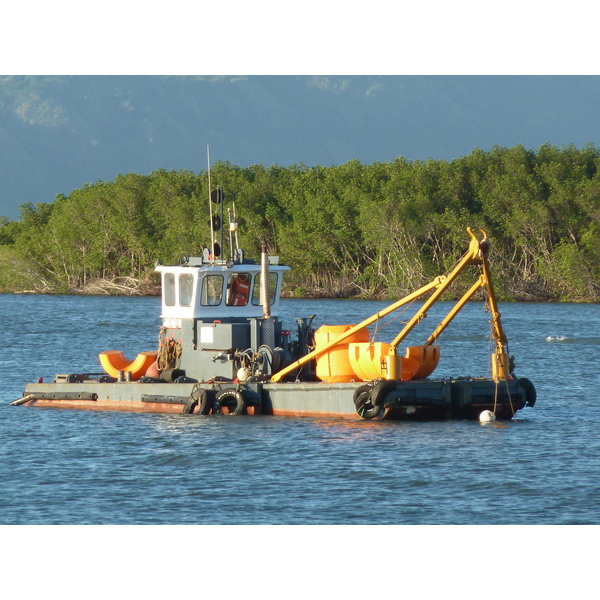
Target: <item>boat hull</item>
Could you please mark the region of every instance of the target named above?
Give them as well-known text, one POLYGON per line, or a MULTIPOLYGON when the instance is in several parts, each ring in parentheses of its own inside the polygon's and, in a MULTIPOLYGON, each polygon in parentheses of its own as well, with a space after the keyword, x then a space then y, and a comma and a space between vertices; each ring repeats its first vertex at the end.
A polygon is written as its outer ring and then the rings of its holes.
POLYGON ((125 381, 110 383, 100 383, 96 381, 40 383, 27 384, 23 397, 12 403, 30 406, 92 410, 108 410, 151 413, 230 414, 268 415, 298 417, 323 417, 353 419, 412 420, 477 419, 483 411, 490 410, 499 419, 510 419, 520 410, 535 403, 535 390, 529 379, 521 378, 500 381, 467 378, 457 379, 406 381, 379 381, 366 384, 348 383, 243 383, 230 382, 208 383, 148 383, 125 381))

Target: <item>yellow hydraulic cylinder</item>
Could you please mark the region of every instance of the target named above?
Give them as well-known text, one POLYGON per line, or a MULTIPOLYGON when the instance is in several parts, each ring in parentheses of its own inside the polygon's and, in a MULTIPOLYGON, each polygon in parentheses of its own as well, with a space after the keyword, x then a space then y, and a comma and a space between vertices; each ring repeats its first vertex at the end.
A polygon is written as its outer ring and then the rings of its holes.
POLYGON ((385 379, 392 380, 400 380, 402 377, 402 357, 395 354, 389 354, 385 356, 385 364, 386 370, 384 374, 385 379))
POLYGON ((492 375, 493 379, 506 379, 510 378, 510 360, 509 356, 505 351, 500 353, 492 353, 491 357, 492 369, 492 375))

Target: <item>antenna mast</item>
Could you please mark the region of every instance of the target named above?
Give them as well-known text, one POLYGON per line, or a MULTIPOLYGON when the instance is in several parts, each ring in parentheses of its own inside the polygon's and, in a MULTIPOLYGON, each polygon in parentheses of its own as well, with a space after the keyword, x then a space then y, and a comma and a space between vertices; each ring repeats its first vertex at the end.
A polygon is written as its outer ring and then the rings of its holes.
POLYGON ((239 247, 238 230, 235 201, 233 201, 233 215, 235 238, 235 240, 236 252, 239 247))
POLYGON ((210 159, 210 151, 208 143, 207 145, 208 174, 208 199, 210 215, 210 221, 209 226, 211 234, 211 242, 210 255, 214 262, 214 240, 213 217, 212 211, 211 192, 211 182, 210 159))

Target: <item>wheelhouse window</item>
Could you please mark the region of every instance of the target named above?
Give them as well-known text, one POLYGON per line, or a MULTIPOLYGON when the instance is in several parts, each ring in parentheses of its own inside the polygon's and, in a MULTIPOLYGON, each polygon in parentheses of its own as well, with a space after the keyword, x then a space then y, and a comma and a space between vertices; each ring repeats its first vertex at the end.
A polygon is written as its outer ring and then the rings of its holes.
POLYGON ((249 300, 251 285, 251 275, 248 273, 232 273, 229 277, 227 285, 227 291, 226 306, 246 306, 249 300))
MULTIPOLYGON (((275 301, 278 279, 278 275, 275 273, 268 273, 269 304, 273 304, 275 301)), ((260 292, 260 281, 261 277, 257 275, 254 282, 252 297, 252 305, 260 305, 261 301, 260 292)))
POLYGON ((194 279, 193 275, 189 274, 181 274, 179 277, 179 300, 180 306, 185 307, 191 306, 193 291, 194 279))
POLYGON ((209 274, 204 277, 202 284, 201 299, 201 305, 206 306, 216 306, 222 303, 223 285, 224 279, 222 275, 214 274, 209 274))
POLYGON ((164 273, 163 283, 164 295, 164 301, 166 306, 175 306, 176 302, 175 273, 164 273))

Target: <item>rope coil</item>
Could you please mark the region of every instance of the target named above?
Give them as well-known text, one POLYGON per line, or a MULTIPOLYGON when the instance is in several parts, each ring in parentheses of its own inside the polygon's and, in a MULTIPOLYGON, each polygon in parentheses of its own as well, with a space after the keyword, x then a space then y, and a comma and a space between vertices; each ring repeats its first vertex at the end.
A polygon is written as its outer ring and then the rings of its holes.
POLYGON ((180 363, 180 359, 182 352, 181 339, 176 341, 174 337, 169 339, 166 335, 167 330, 165 327, 161 327, 158 338, 159 347, 157 354, 157 367, 159 371, 164 371, 168 369, 178 368, 180 363))

